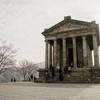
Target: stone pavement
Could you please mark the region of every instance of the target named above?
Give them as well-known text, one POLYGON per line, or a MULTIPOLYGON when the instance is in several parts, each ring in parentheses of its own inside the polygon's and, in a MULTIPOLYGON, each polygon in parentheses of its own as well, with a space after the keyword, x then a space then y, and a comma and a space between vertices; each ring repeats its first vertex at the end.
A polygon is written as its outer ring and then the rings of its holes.
POLYGON ((24 82, 21 82, 17 83, 0 83, 0 100, 100 100, 100 84, 52 84, 38 83, 24 82))

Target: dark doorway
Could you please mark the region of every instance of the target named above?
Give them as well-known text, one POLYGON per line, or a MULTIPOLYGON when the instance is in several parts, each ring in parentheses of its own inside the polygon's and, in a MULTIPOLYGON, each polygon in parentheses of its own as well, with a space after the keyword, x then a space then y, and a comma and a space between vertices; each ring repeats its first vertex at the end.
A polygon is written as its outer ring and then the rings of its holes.
POLYGON ((68 51, 69 63, 70 66, 72 62, 73 64, 73 48, 69 48, 68 51))

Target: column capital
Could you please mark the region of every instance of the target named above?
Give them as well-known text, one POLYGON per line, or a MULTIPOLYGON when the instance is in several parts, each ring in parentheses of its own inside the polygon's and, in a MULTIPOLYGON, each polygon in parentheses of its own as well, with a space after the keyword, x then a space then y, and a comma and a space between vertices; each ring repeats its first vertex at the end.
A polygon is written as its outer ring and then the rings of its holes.
POLYGON ((62 37, 62 40, 66 40, 65 36, 63 39, 62 37))
POLYGON ((48 42, 48 40, 45 40, 45 42, 48 42))
POLYGON ((76 37, 72 37, 73 43, 75 41, 76 43, 76 37))
POLYGON ((85 38, 89 35, 83 35, 82 38, 85 38))
POLYGON ((94 34, 91 36, 96 36, 96 34, 94 34))
POLYGON ((83 41, 86 40, 86 36, 82 36, 83 41))
POLYGON ((72 39, 76 39, 76 37, 72 37, 72 39))
POLYGON ((57 41, 57 38, 56 38, 54 39, 53 40, 53 41, 57 41))

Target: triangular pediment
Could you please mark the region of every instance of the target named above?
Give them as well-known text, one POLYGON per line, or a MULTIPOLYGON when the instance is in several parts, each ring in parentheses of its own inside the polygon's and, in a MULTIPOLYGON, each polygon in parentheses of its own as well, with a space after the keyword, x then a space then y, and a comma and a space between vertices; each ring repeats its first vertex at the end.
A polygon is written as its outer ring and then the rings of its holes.
POLYGON ((87 26, 83 25, 76 24, 74 23, 75 24, 71 23, 65 23, 65 24, 57 28, 56 28, 50 32, 49 33, 49 34, 62 32, 67 31, 76 30, 80 29, 89 28, 87 26))
POLYGON ((75 30, 82 29, 89 28, 90 24, 89 22, 80 21, 71 19, 66 19, 68 20, 65 19, 59 23, 44 31, 42 34, 46 35, 49 34, 53 34, 61 32, 75 30))

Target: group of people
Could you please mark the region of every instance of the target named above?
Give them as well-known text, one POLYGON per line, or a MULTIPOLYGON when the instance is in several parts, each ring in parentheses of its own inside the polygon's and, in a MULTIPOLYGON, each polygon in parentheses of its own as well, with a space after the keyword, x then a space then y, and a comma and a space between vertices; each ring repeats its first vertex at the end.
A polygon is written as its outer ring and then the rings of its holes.
POLYGON ((16 82, 16 78, 14 77, 15 78, 11 78, 11 82, 16 82))
POLYGON ((72 71, 73 65, 73 64, 72 62, 69 66, 65 66, 64 68, 64 72, 65 74, 69 74, 70 75, 72 71))
POLYGON ((36 79, 36 78, 33 74, 29 75, 29 73, 26 78, 27 78, 28 81, 35 81, 36 79))
MULTIPOLYGON (((59 69, 58 71, 59 73, 59 80, 63 80, 63 71, 64 71, 65 74, 71 75, 72 70, 73 66, 73 62, 72 64, 71 62, 69 66, 66 66, 65 65, 64 70, 62 70, 60 66, 59 69)), ((45 73, 46 79, 47 80, 48 80, 50 76, 49 74, 51 73, 52 78, 54 78, 55 74, 55 70, 53 66, 51 64, 50 67, 50 72, 48 71, 47 69, 45 73)))
POLYGON ((54 78, 55 74, 55 70, 53 66, 51 64, 50 66, 50 70, 46 69, 45 72, 45 74, 46 78, 45 76, 46 80, 49 80, 50 76, 50 74, 51 72, 51 77, 54 78), (49 71, 50 71, 50 72, 49 72, 49 71))

